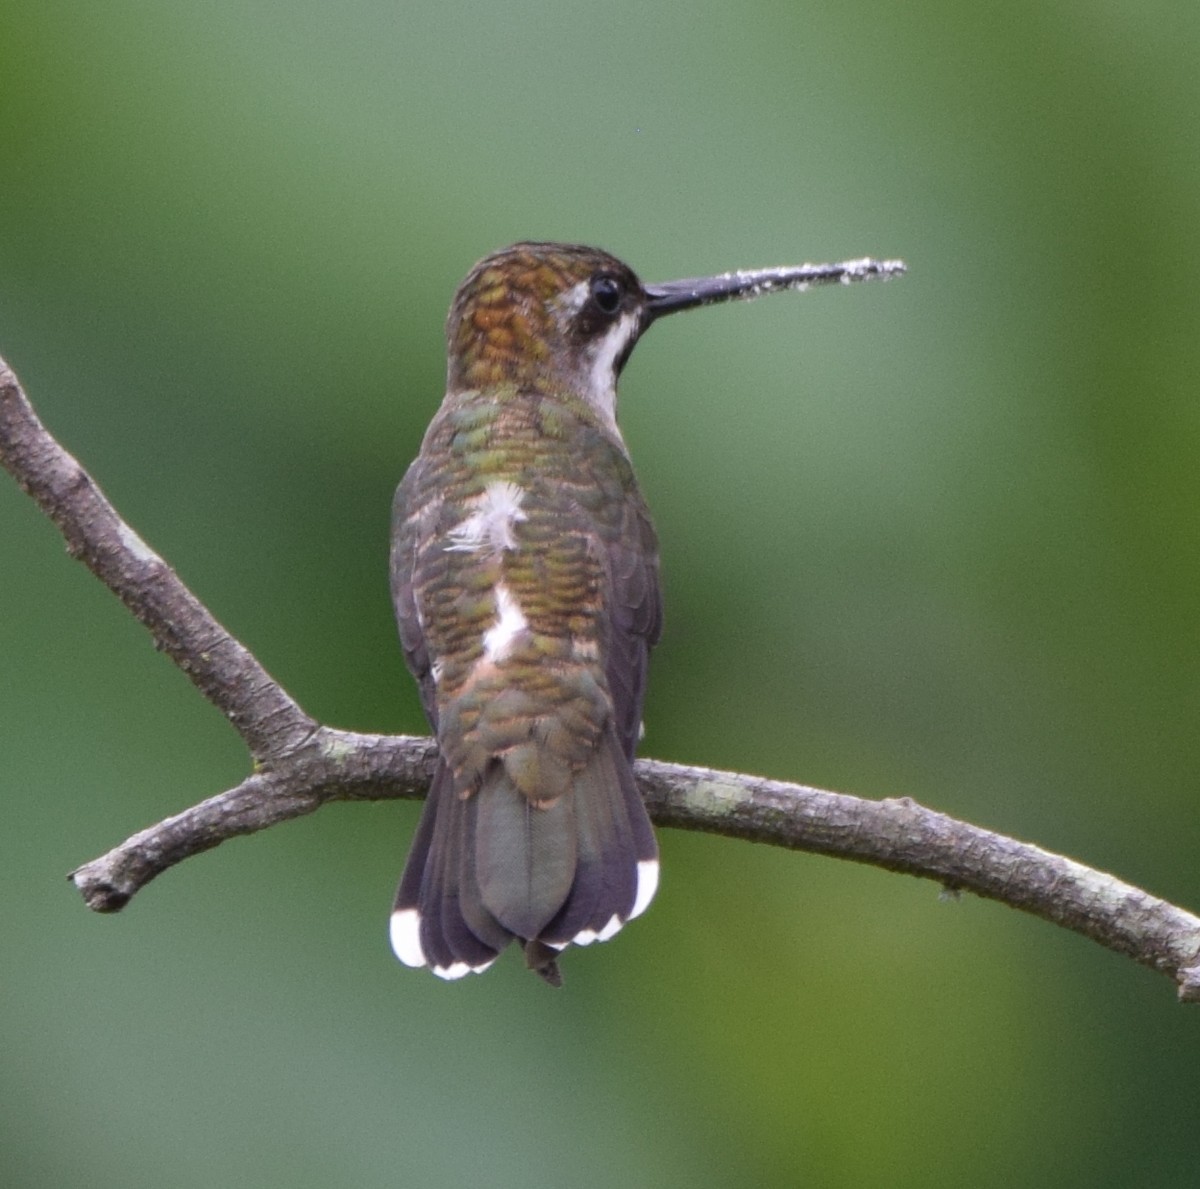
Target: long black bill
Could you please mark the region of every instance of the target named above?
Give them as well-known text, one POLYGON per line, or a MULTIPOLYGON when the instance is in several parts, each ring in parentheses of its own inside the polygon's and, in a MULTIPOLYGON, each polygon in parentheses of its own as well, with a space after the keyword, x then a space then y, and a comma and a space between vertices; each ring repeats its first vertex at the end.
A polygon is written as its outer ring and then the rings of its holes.
POLYGON ((905 273, 906 267, 903 261, 864 258, 840 263, 792 266, 732 272, 710 277, 692 278, 645 286, 644 290, 649 300, 646 309, 648 323, 669 313, 732 300, 748 300, 784 290, 804 291, 813 286, 834 283, 846 284, 875 279, 885 280, 905 273))

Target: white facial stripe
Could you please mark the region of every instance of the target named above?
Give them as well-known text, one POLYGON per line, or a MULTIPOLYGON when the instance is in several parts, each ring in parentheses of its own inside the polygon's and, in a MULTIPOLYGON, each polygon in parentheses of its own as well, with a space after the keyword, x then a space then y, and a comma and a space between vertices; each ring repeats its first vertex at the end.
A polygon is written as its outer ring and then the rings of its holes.
POLYGON ((506 550, 517 549, 514 525, 528 518, 521 508, 525 493, 517 484, 505 481, 497 481, 487 484, 484 492, 470 500, 471 513, 448 534, 451 542, 446 548, 453 552, 486 552, 497 555, 506 550))
POLYGON ((591 366, 588 378, 587 400, 615 427, 616 403, 616 363, 636 336, 638 325, 638 314, 629 311, 614 322, 597 345, 591 360, 591 366))
POLYGON ((560 325, 564 327, 571 321, 587 301, 591 291, 591 281, 581 281, 561 294, 555 301, 552 306, 558 318, 560 325))
POLYGON ((494 625, 485 632, 483 637, 484 653, 487 660, 497 663, 505 659, 510 653, 517 636, 529 626, 517 602, 505 584, 501 582, 495 588, 497 619, 494 625))

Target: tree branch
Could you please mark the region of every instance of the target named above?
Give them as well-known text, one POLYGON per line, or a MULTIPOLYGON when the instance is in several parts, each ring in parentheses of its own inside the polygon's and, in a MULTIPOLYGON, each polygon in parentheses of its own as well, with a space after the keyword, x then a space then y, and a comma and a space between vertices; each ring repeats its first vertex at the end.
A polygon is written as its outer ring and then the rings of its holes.
MULTIPOLYGON (((8 366, 0 358, 0 461, 61 531, 71 552, 120 598, 206 698, 221 710, 248 745, 256 771, 240 784, 139 833, 70 874, 89 908, 102 912, 119 911, 142 886, 176 863, 233 838, 309 813, 329 801, 423 797, 437 756, 434 741, 419 737, 364 735, 319 725, 273 680, 252 654, 226 631, 153 550, 120 518, 85 470, 45 431, 8 366)), ((953 892, 970 891, 1065 926, 1176 980, 1180 1000, 1200 1003, 1200 918, 1117 879, 1072 860, 929 810, 906 798, 877 801, 744 775, 642 760, 635 771, 652 818, 661 825, 698 830, 850 859, 937 881, 953 892)))
POLYGON ((123 521, 86 471, 44 428, 6 362, 0 358, 0 461, 64 535, 69 553, 83 562, 126 606, 151 633, 158 648, 166 652, 210 702, 223 712, 245 741, 255 761, 264 762, 293 750, 317 727, 248 651, 231 636, 178 578, 172 569, 123 521))

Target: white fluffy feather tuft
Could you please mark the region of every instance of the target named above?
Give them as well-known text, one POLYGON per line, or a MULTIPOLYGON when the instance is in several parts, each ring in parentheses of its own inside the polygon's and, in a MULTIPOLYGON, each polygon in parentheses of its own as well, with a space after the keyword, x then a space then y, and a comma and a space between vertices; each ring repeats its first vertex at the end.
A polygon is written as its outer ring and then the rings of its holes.
POLYGON ((470 501, 471 513, 447 534, 451 543, 445 547, 451 552, 485 552, 495 555, 518 548, 513 527, 528 517, 521 507, 526 492, 518 485, 508 481, 494 481, 487 484, 483 492, 470 501))
POLYGON ((508 656, 518 635, 528 628, 528 623, 517 601, 505 584, 501 582, 494 588, 497 610, 497 619, 494 625, 484 633, 483 640, 485 657, 491 662, 500 662, 508 656))

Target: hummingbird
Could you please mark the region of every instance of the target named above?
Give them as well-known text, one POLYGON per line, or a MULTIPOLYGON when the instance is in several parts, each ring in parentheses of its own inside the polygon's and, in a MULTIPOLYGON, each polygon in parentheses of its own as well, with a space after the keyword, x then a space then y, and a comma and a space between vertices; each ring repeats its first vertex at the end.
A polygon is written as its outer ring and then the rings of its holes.
POLYGON ((902 262, 868 260, 746 271, 645 286, 627 265, 601 249, 572 244, 521 242, 480 259, 457 290, 447 319, 447 393, 395 495, 392 526, 391 588, 404 656, 439 748, 436 769, 394 902, 389 933, 398 960, 451 980, 486 970, 512 941, 523 947, 526 965, 551 985, 562 985, 558 959, 565 947, 608 940, 649 906, 660 880, 657 842, 633 775, 649 658, 662 629, 658 544, 617 420, 617 380, 640 336, 659 318, 677 311, 819 283, 886 277, 904 271, 902 262))

